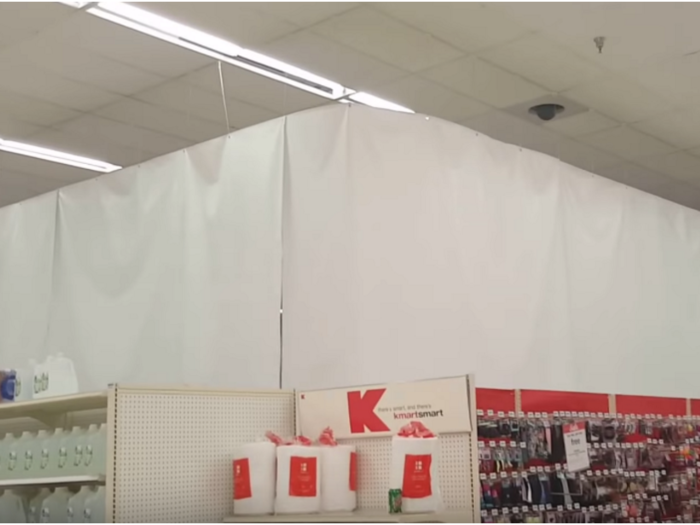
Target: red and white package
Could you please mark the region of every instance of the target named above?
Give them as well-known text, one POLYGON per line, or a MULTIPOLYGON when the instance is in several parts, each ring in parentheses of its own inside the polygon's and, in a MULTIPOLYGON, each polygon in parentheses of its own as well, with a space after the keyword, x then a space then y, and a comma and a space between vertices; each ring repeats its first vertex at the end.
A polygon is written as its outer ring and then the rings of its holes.
POLYGON ((274 507, 275 513, 282 514, 305 513, 314 513, 321 511, 321 459, 320 448, 312 446, 312 441, 304 436, 298 436, 291 440, 284 440, 272 433, 268 433, 268 439, 277 445, 276 449, 277 467, 276 494, 274 507))
POLYGON ((442 504, 438 483, 438 438, 419 421, 414 421, 400 429, 399 434, 392 439, 392 459, 390 475, 390 489, 400 488, 402 492, 402 512, 410 513, 436 512, 441 510, 442 504))
POLYGON ((351 445, 339 445, 335 439, 331 428, 325 428, 320 435, 318 441, 321 446, 321 464, 322 468, 321 483, 321 507, 323 512, 354 511, 357 505, 356 495, 357 479, 357 456, 355 447, 351 445))
POLYGON ((251 443, 240 446, 235 449, 233 455, 233 483, 234 515, 253 515, 270 514, 274 512, 276 464, 276 445, 268 441, 264 442, 251 443))

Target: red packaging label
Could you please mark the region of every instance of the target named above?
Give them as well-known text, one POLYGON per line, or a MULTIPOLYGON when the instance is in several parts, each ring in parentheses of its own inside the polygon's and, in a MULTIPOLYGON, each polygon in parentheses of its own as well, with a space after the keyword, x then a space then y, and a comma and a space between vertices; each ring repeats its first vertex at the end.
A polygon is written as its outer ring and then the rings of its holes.
POLYGON ((404 465, 402 496, 408 498, 424 498, 432 495, 431 479, 430 470, 432 459, 432 455, 406 455, 404 465))
POLYGON ((352 492, 357 490, 357 456, 355 452, 351 452, 350 459, 349 482, 349 488, 352 492))
POLYGON ((233 460, 234 486, 234 500, 246 499, 252 497, 252 494, 250 478, 250 467, 248 458, 233 460))
POLYGON ((291 456, 290 461, 289 496, 296 497, 317 497, 317 458, 313 457, 305 457, 291 456))

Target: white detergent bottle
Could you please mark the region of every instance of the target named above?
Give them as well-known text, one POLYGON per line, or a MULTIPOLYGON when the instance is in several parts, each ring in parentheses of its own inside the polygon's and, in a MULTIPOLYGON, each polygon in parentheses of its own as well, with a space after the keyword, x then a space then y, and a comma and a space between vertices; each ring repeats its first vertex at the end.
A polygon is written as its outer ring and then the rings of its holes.
POLYGON ((105 500, 105 488, 101 486, 85 500, 84 519, 85 523, 106 523, 105 500))
POLYGON ((49 371, 51 383, 49 389, 50 395, 55 396, 59 396, 75 394, 79 392, 77 376, 73 362, 70 358, 59 352, 49 363, 49 371))
POLYGON ((17 459, 16 477, 24 479, 29 478, 34 464, 34 448, 37 437, 35 433, 28 431, 24 431, 19 439, 19 445, 17 449, 18 454, 17 459))
POLYGON ((68 501, 73 493, 66 487, 57 487, 51 495, 44 499, 42 504, 40 518, 40 523, 68 523, 68 518, 67 510, 68 508, 68 501))
POLYGON ((69 449, 69 459, 68 472, 72 475, 80 475, 84 473, 84 467, 83 462, 84 458, 86 434, 84 429, 75 425, 70 434, 72 450, 69 449))
POLYGON ((69 523, 83 523, 85 518, 84 519, 85 504, 87 499, 95 493, 95 488, 85 485, 81 487, 80 491, 72 496, 68 501, 67 516, 69 523))
POLYGON ((37 362, 33 359, 30 359, 27 366, 16 370, 15 401, 25 401, 33 399, 33 391, 34 375, 37 362))
POLYGON ((27 513, 27 521, 30 523, 39 523, 41 516, 41 510, 44 500, 51 495, 51 490, 47 488, 42 488, 29 502, 27 513))
POLYGON ((20 493, 13 490, 5 490, 0 499, 0 523, 27 523, 27 505, 25 500, 20 493))

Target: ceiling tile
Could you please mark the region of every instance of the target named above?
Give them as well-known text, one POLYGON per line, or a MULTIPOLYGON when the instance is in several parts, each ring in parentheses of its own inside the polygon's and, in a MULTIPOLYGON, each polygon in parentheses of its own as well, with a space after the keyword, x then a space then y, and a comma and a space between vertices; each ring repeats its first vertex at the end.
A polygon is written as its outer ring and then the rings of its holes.
POLYGON ((668 154, 643 156, 635 161, 638 163, 673 179, 700 185, 700 158, 685 152, 676 152, 668 154))
POLYGON ((461 55, 460 51, 436 39, 427 33, 419 31, 373 9, 362 6, 327 20, 313 27, 312 31, 335 41, 342 43, 407 71, 414 72, 453 60, 461 55))
POLYGON ((59 2, 1 2, 0 7, 0 48, 12 45, 31 37, 58 21, 75 13, 74 9, 59 2))
POLYGON ((659 96, 650 92, 639 86, 620 77, 614 76, 609 76, 602 79, 579 86, 565 92, 565 95, 575 101, 587 106, 624 123, 629 123, 642 120, 671 108, 670 102, 659 96))
POLYGON ((13 139, 18 140, 38 131, 43 128, 38 126, 19 121, 0 113, 0 138, 7 139, 13 139))
POLYGON ((23 63, 16 59, 10 60, 3 56, 0 60, 0 89, 31 97, 79 111, 88 111, 114 101, 121 97, 117 94, 108 92, 104 90, 69 80, 58 75, 29 64, 23 63))
MULTIPOLYGON (((41 160, 21 155, 3 152, 0 152, 0 170, 13 172, 30 176, 37 176, 67 184, 81 181, 95 176, 96 172, 77 168, 61 164, 41 160)), ((39 142, 35 141, 33 142, 39 145, 39 142)), ((44 133, 53 133, 51 132, 41 132, 44 133)), ((51 147, 47 143, 47 147, 51 147)))
POLYGON ((564 114, 548 122, 542 124, 547 128, 571 137, 576 137, 601 131, 615 127, 619 125, 619 123, 594 111, 588 111, 583 113, 579 113, 569 117, 564 114))
POLYGON ((171 78, 179 76, 203 67, 214 62, 211 58, 124 27, 83 12, 76 12, 74 16, 48 30, 42 36, 52 41, 54 45, 65 45, 87 49, 91 52, 160 76, 171 78))
POLYGON ((660 187, 654 192, 661 197, 668 200, 692 209, 700 209, 700 189, 684 183, 674 183, 660 187))
MULTIPOLYGON (((226 132, 225 117, 222 98, 220 92, 216 94, 197 87, 183 79, 167 83, 150 90, 137 94, 135 98, 158 106, 172 109, 181 113, 186 117, 192 116, 211 121, 220 127, 222 134, 226 132)), ((229 122, 232 128, 242 128, 272 119, 280 115, 264 108, 245 103, 230 96, 227 99, 227 107, 229 115, 229 122)))
POLYGON ((79 116, 79 112, 34 98, 27 97, 22 94, 4 90, 0 90, 0 114, 26 122, 40 126, 48 126, 79 116))
POLYGON ((277 17, 292 23, 300 27, 307 27, 311 25, 316 24, 328 18, 342 13, 360 5, 359 3, 341 2, 259 2, 252 5, 254 9, 277 17))
POLYGON ((647 120, 633 124, 635 128, 664 141, 679 148, 689 148, 695 146, 700 146, 700 110, 694 109, 685 109, 657 115, 647 120))
MULTIPOLYGON (((84 138, 88 137, 92 140, 99 140, 106 143, 122 146, 138 151, 146 151, 156 155, 160 155, 190 146, 190 141, 146 129, 134 124, 130 125, 92 115, 86 115, 79 118, 57 126, 55 130, 79 137, 84 138)), ((117 163, 123 166, 122 161, 117 163)))
POLYGON ((640 132, 628 126, 619 126, 619 127, 599 132, 579 138, 580 141, 629 160, 642 157, 667 153, 674 151, 672 147, 650 136, 640 132))
POLYGON ((449 88, 498 108, 504 108, 546 95, 546 91, 517 76, 485 62, 477 58, 471 57, 462 59, 442 65, 422 73, 421 76, 425 77, 449 88))
POLYGON ((4 169, 0 158, 0 186, 22 187, 30 191, 35 195, 54 190, 60 187, 64 182, 44 177, 36 175, 30 175, 22 173, 18 173, 10 170, 4 169))
POLYGON ((700 47, 700 34, 693 25, 684 21, 696 19, 700 14, 700 7, 697 3, 639 2, 610 2, 591 10, 580 10, 570 16, 564 17, 543 29, 542 34, 570 48, 581 56, 589 57, 604 68, 620 71, 652 63, 666 57, 677 56, 697 51, 700 47), (600 35, 606 36, 606 40, 602 54, 598 52, 592 38, 600 35))
POLYGON ((163 107, 132 99, 124 99, 124 100, 97 110, 95 114, 130 125, 134 125, 154 131, 178 137, 196 143, 204 141, 225 134, 227 130, 221 124, 182 113, 163 107))
POLYGON ((418 76, 409 76, 389 84, 380 86, 373 90, 372 94, 410 108, 419 113, 437 117, 456 122, 460 122, 471 117, 491 111, 489 107, 477 101, 464 96, 418 76))
MULTIPOLYGON (((27 63, 73 81, 100 88, 109 92, 129 95, 164 82, 164 77, 151 73, 93 53, 88 50, 77 47, 53 44, 52 39, 39 36, 32 40, 12 48, 11 52, 15 60, 27 63)), ((7 57, 0 53, 0 61, 5 62, 7 57)))
POLYGON ((391 66, 359 51, 307 31, 300 31, 275 41, 261 48, 261 52, 269 55, 356 90, 367 90, 373 87, 399 78, 406 75, 405 71, 391 66))
POLYGON ((37 193, 25 187, 10 185, 3 183, 1 176, 0 179, 0 203, 5 205, 21 201, 36 196, 37 193))
POLYGON ((686 56, 677 57, 654 64, 649 64, 623 73, 626 77, 647 89, 671 101, 677 105, 700 105, 700 92, 697 87, 700 83, 700 53, 694 53, 686 56))
POLYGON ((574 140, 564 138, 556 144, 556 150, 554 156, 558 158, 562 161, 593 173, 599 173, 600 169, 619 164, 623 161, 618 157, 612 154, 574 140))
POLYGON ((541 150, 534 147, 546 144, 556 144, 561 138, 556 134, 540 126, 531 123, 507 113, 499 111, 493 111, 467 120, 461 124, 469 128, 501 141, 525 148, 541 150))
POLYGON ((596 173, 621 183, 649 193, 653 193, 659 188, 674 181, 653 170, 628 162, 599 169, 596 173))
POLYGON ((579 57, 559 44, 537 35, 530 35, 490 50, 480 55, 484 59, 537 84, 551 91, 563 91, 593 79, 604 74, 604 70, 585 59, 579 57))
MULTIPOLYGON (((284 115, 330 103, 330 100, 234 66, 229 65, 223 68, 224 86, 227 98, 234 98, 253 105, 284 115)), ((221 89, 218 70, 215 66, 211 66, 184 77, 185 81, 220 96, 221 89)))
POLYGON ((243 2, 149 2, 139 4, 141 8, 214 35, 239 45, 248 47, 260 45, 296 31, 298 27, 277 17, 268 14, 255 9, 256 4, 243 2))
POLYGON ((524 25, 533 30, 541 30, 570 19, 582 19, 597 15, 604 11, 605 4, 592 2, 494 2, 487 5, 492 9, 506 13, 519 23, 524 25))
POLYGON ((508 42, 528 33, 529 29, 518 23, 507 14, 491 8, 486 4, 471 2, 384 2, 371 4, 373 7, 417 29, 427 33, 464 51, 471 52, 508 42))

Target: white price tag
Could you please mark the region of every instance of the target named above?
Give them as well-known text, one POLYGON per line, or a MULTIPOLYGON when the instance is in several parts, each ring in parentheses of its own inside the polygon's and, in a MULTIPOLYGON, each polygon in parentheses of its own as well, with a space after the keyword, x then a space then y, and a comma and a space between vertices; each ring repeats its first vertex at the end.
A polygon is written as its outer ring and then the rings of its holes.
POLYGON ((492 417, 494 415, 494 411, 492 410, 487 410, 487 416, 492 417))
POLYGON ((558 512, 562 512, 563 510, 563 506, 559 505, 558 507, 557 505, 557 510, 558 512))
POLYGON ((510 411, 508 414, 508 415, 510 418, 514 418, 515 417, 515 413, 514 411, 510 411))
POLYGON ((489 477, 492 480, 496 480, 497 478, 497 477, 496 473, 491 473, 490 472, 489 477))
POLYGON ((486 478, 486 474, 485 473, 481 473, 479 477, 480 477, 480 480, 484 481, 488 478, 486 478))
POLYGON ((505 417, 505 413, 503 411, 499 411, 497 414, 497 417, 501 418, 505 417))
POLYGON ((503 516, 504 515, 508 515, 510 511, 509 512, 509 508, 506 507, 502 509, 503 516))

